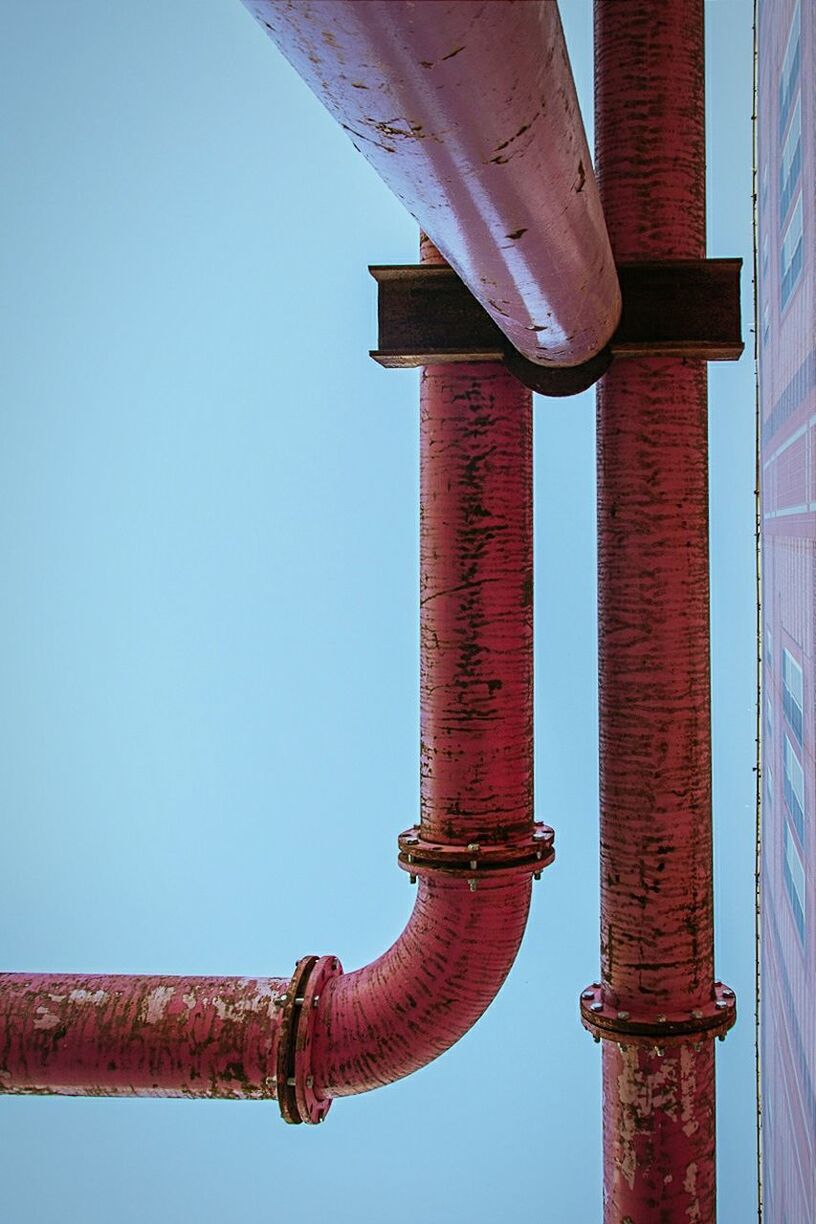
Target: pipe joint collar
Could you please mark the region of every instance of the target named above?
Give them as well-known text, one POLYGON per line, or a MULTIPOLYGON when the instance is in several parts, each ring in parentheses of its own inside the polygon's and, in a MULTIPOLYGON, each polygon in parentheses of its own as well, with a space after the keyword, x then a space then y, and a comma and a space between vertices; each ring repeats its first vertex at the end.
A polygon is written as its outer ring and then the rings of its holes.
POLYGON ((291 1124, 315 1124, 324 1122, 332 1100, 319 1097, 315 1091, 311 1063, 312 1046, 321 992, 325 985, 344 971, 336 956, 305 956, 298 961, 285 995, 278 997, 278 1005, 282 1009, 276 1071, 278 1104, 284 1121, 291 1124))
POLYGON ((555 860, 554 829, 537 821, 522 840, 505 843, 472 842, 465 844, 444 844, 423 838, 420 826, 413 826, 398 836, 398 865, 410 874, 413 883, 418 876, 432 875, 436 873, 466 879, 472 892, 476 890, 479 880, 528 875, 538 879, 542 870, 555 860))
POLYGON ((580 999, 581 1022, 597 1041, 604 1040, 613 1041, 624 1047, 631 1045, 661 1053, 665 1047, 700 1044, 704 1040, 716 1037, 723 1039, 736 1020, 736 992, 717 980, 712 987, 711 998, 699 1007, 688 1010, 677 1010, 668 1006, 664 1012, 658 1012, 653 1005, 635 1011, 623 1010, 610 1002, 601 984, 596 982, 582 991, 580 999))

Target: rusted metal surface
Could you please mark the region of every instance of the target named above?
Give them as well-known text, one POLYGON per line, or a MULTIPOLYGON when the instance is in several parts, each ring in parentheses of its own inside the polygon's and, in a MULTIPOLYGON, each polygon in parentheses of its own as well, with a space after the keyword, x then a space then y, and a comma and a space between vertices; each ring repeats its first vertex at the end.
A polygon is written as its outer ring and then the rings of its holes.
MULTIPOLYGON (((532 441, 532 397, 501 365, 467 364, 423 370, 420 418, 420 513, 421 821, 415 836, 423 843, 452 847, 455 855, 470 843, 474 862, 497 847, 529 847, 533 838, 532 441)), ((478 1019, 497 992, 513 961, 524 930, 531 892, 530 873, 482 874, 475 890, 469 885, 478 870, 448 876, 437 862, 429 868, 417 867, 418 891, 413 916, 395 945, 372 965, 331 982, 324 996, 328 1014, 315 1036, 314 1073, 321 1092, 335 1097, 374 1088, 414 1071, 446 1050, 478 1019)), ((430 241, 422 239, 422 262, 438 262, 442 257, 430 241)), ((549 833, 542 839, 550 856, 549 833)))
POLYGON ((439 248, 515 349, 535 364, 578 365, 599 353, 616 327, 620 310, 619 292, 556 3, 551 0, 510 4, 463 0, 243 0, 277 46, 439 248))
MULTIPOLYGON (((706 367, 696 360, 636 358, 617 359, 598 387, 598 500, 601 801, 601 981, 591 1000, 606 1014, 661 1029, 660 1016, 701 1013, 700 1029, 715 1002, 712 904, 707 409, 706 367)), ((616 260, 699 260, 705 255, 703 0, 647 0, 634 6, 596 2, 596 133, 599 183, 616 260)), ((659 1055, 598 1027, 604 1042, 604 1206, 606 1224, 709 1223, 715 1219, 714 1042, 701 1031, 659 1055)))
MULTIPOLYGON (((608 347, 611 356, 673 356, 717 360, 737 360, 742 352, 739 284, 742 261, 738 259, 711 260, 644 260, 617 265, 623 300, 622 316, 608 347)), ((383 367, 407 367, 463 361, 513 361, 504 335, 451 268, 444 266, 371 266, 370 271, 378 286, 378 348, 370 354, 383 367)), ((609 362, 599 368, 596 358, 582 366, 546 368, 532 364, 516 353, 512 371, 527 386, 545 395, 569 395, 587 388, 606 372, 609 362)))
POLYGON ((554 860, 554 829, 537 821, 523 840, 511 842, 483 843, 474 840, 465 844, 438 843, 423 837, 421 826, 413 826, 399 836, 399 865, 413 875, 427 875, 436 872, 467 878, 471 889, 475 890, 481 879, 491 877, 532 874, 537 875, 554 860))
MULTIPOLYGON (((421 396, 421 820, 409 833, 424 856, 414 910, 404 933, 381 958, 354 973, 344 973, 335 957, 304 957, 290 980, 0 975, 0 1091, 171 1096, 278 1097, 281 1114, 290 1124, 323 1122, 332 1098, 366 1091, 412 1073, 446 1050, 479 1018, 505 980, 524 932, 531 894, 531 878, 553 859, 553 830, 532 820, 532 396, 500 365, 439 366, 424 375, 421 396)), ((439 253, 425 240, 422 258, 438 261, 439 253)))
POLYGON ((656 1012, 652 1000, 645 998, 639 1001, 638 1010, 632 1011, 619 1008, 610 1002, 601 984, 595 982, 581 993, 580 1012, 583 1025, 597 1039, 606 1039, 651 1050, 684 1044, 695 1044, 704 1039, 723 1036, 736 1022, 736 998, 733 990, 720 982, 714 982, 709 1000, 700 1007, 689 1009, 676 1008, 671 1002, 663 1012, 656 1012))
POLYGON ((316 1027, 321 1021, 319 1011, 321 996, 330 981, 342 974, 342 967, 336 957, 325 956, 320 958, 312 956, 300 959, 289 984, 281 1007, 280 1032, 276 1065, 277 1097, 283 1120, 291 1124, 309 1123, 316 1124, 324 1121, 332 1101, 320 1095, 315 1087, 312 1065, 312 1044, 316 1027))
POLYGON ((714 1042, 706 1041, 698 1048, 688 1044, 659 1055, 631 1046, 622 1049, 618 1044, 603 1042, 604 1142, 604 1219, 626 1224, 712 1224, 716 1217, 715 1154, 715 1097, 714 1042))
POLYGON ((276 1067, 281 999, 287 989, 288 979, 101 975, 25 974, 0 974, 0 1091, 8 1093, 48 1093, 66 1095, 205 1097, 265 1099, 276 1096, 276 1067))

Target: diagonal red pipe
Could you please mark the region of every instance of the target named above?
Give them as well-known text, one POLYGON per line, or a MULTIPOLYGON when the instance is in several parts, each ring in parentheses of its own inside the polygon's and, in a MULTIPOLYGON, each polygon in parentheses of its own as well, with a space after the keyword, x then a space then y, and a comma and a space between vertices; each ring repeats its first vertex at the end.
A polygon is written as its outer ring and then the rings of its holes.
POLYGON ((274 42, 389 187, 427 232, 515 349, 537 364, 573 366, 588 361, 607 344, 620 318, 620 295, 561 25, 556 0, 527 0, 523 3, 486 3, 482 0, 242 0, 274 42))
MULTIPOLYGON (((706 367, 684 360, 618 359, 598 387, 598 498, 601 836, 601 981, 582 996, 583 1021, 603 1040, 604 1217, 607 1224, 675 1224, 715 1220, 714 1034, 733 1021, 733 993, 715 987, 713 956, 706 367)), ((703 0, 644 0, 636 5, 595 2, 596 169, 615 259, 699 259, 705 255, 705 158, 703 0)))
MULTIPOLYGON (((446 1050, 476 1021, 498 991, 517 953, 529 909, 532 875, 550 858, 550 833, 532 824, 532 503, 531 396, 501 365, 438 366, 423 372, 421 388, 421 821, 401 838, 401 864, 420 880, 415 908, 405 931, 386 953, 368 967, 344 975, 336 961, 300 962, 293 980, 0 974, 0 1091, 278 1098, 289 1121, 322 1121, 330 1098, 366 1091, 414 1071, 446 1050)), ((422 257, 437 261, 440 255, 426 242, 422 257)))

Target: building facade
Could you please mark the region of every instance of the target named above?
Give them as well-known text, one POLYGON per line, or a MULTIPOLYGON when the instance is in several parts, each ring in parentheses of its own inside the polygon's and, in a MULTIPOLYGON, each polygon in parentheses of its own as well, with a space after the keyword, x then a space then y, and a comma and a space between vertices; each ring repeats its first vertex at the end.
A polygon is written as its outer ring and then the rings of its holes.
POLYGON ((814 83, 816 8, 812 0, 760 0, 758 27, 759 74, 757 191, 758 217, 758 296, 763 617, 761 947, 762 992, 761 1029, 763 1181, 766 1220, 771 1224, 816 1224, 816 922, 816 833, 814 815, 816 724, 814 649, 816 502, 816 314, 814 310, 814 277, 816 273, 816 89, 814 83))

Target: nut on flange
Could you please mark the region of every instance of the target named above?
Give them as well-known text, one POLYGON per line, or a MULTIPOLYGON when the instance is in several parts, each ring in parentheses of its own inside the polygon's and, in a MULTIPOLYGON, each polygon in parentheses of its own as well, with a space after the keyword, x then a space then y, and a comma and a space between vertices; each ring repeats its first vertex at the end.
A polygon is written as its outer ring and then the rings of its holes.
POLYGON ((667 1047, 694 1044, 706 1039, 723 1038, 736 1021, 736 997, 732 989, 718 981, 713 984, 711 998, 698 1008, 682 1011, 667 1009, 659 1012, 654 1009, 639 1011, 623 1010, 605 1000, 602 986, 596 982, 582 991, 580 999, 581 1022, 596 1040, 609 1040, 620 1044, 663 1051, 667 1047))
POLYGON ((280 1003, 282 1007, 276 1073, 277 1097, 281 1114, 285 1122, 292 1124, 316 1124, 324 1121, 332 1100, 318 1097, 314 1090, 311 1068, 311 1049, 320 995, 325 983, 343 973, 339 959, 331 956, 307 956, 298 961, 286 992, 280 1003))
POLYGON ((466 844, 445 844, 424 839, 419 825, 410 828, 398 836, 398 865, 414 878, 438 873, 467 879, 472 892, 476 890, 479 879, 493 878, 523 874, 538 876, 554 859, 554 830, 549 826, 537 821, 522 839, 503 843, 470 842, 466 844))

